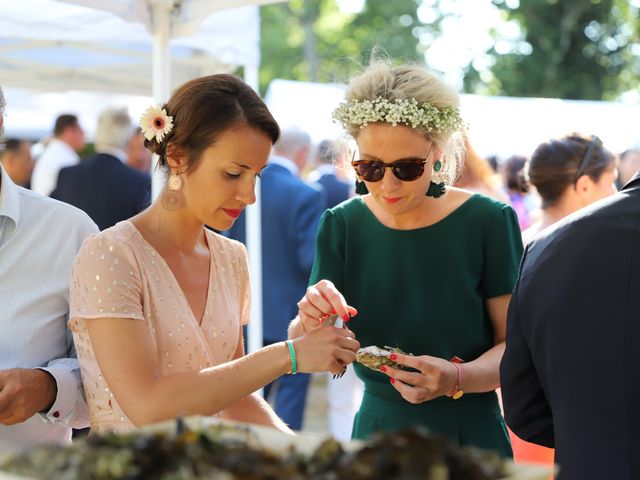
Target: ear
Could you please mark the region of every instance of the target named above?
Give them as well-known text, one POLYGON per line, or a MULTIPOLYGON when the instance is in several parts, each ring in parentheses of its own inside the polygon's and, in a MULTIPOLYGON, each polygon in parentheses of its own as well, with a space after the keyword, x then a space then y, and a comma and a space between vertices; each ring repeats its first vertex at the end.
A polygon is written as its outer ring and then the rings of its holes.
POLYGON ((172 172, 183 173, 187 168, 187 156, 184 151, 174 145, 169 143, 166 150, 166 156, 167 164, 170 168, 172 172))
POLYGON ((434 161, 437 160, 442 160, 443 153, 441 148, 437 145, 436 144, 434 151, 434 161))
POLYGON ((575 189, 578 195, 588 195, 592 189, 594 185, 593 181, 589 175, 583 174, 585 175, 580 176, 575 184, 575 189))

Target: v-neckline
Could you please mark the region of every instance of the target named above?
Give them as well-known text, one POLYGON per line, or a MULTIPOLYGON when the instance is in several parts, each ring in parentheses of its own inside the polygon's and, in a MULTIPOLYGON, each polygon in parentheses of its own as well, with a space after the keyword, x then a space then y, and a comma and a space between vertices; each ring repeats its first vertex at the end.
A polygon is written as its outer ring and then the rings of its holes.
POLYGON ((209 265, 209 271, 204 308, 202 313, 202 317, 198 320, 195 315, 187 297, 175 275, 164 258, 150 242, 145 238, 140 230, 129 220, 125 220, 134 230, 154 256, 160 259, 165 268, 169 273, 172 281, 175 285, 190 315, 190 317, 195 326, 201 329, 208 310, 210 298, 210 293, 213 280, 213 269, 212 267, 213 253, 207 233, 206 228, 203 227, 205 239, 210 256, 209 265))

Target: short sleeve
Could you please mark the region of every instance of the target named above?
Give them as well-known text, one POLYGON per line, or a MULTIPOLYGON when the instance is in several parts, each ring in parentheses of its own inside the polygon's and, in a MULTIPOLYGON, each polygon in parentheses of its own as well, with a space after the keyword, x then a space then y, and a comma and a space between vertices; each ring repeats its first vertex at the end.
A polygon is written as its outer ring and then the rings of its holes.
POLYGON ((239 279, 240 297, 240 317, 241 325, 245 325, 249 324, 251 315, 251 289, 249 272, 248 257, 245 246, 239 242, 237 242, 237 260, 238 270, 236 273, 239 279))
POLYGON ((345 231, 344 226, 337 214, 332 210, 327 210, 321 217, 316 238, 316 254, 309 281, 309 285, 312 285, 323 279, 330 280, 336 287, 340 291, 344 291, 345 276, 344 272, 345 264, 345 231))
POLYGON ((522 239, 517 217, 514 210, 509 206, 503 205, 493 218, 484 240, 484 269, 482 287, 484 298, 491 298, 511 293, 517 280, 519 263, 523 253, 522 239))
POLYGON ((140 272, 132 250, 125 239, 103 233, 89 237, 85 240, 76 258, 71 275, 70 312, 71 319, 80 318, 86 319, 99 318, 127 318, 143 320, 143 298, 140 272))

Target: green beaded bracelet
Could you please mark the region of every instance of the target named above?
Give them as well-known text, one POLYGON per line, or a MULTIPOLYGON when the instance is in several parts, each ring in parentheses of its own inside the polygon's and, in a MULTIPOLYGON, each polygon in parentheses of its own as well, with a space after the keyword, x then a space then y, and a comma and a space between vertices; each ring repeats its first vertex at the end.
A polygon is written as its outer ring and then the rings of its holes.
POLYGON ((291 374, 296 374, 297 372, 297 362, 295 350, 293 345, 291 341, 290 340, 286 340, 285 344, 286 343, 288 347, 291 361, 291 374))

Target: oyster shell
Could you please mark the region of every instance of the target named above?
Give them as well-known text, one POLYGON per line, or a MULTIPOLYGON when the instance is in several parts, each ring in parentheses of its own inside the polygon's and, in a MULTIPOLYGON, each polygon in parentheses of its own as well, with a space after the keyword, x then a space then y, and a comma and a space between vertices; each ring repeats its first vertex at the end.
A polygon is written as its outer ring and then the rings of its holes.
POLYGON ((405 367, 390 359, 389 356, 393 353, 407 354, 398 348, 386 346, 384 349, 376 346, 367 346, 369 347, 360 348, 356 353, 356 361, 364 366, 376 371, 379 371, 381 366, 388 365, 394 368, 404 369, 405 367))

